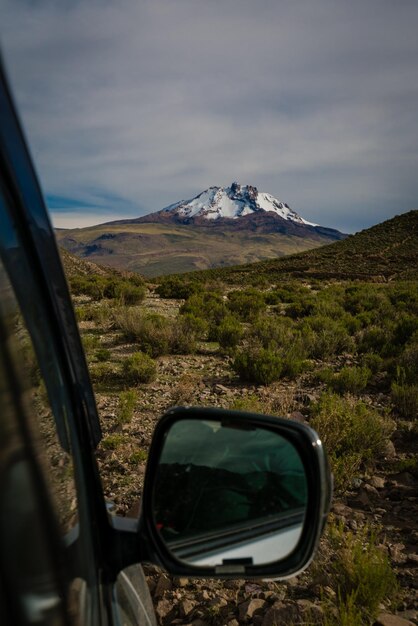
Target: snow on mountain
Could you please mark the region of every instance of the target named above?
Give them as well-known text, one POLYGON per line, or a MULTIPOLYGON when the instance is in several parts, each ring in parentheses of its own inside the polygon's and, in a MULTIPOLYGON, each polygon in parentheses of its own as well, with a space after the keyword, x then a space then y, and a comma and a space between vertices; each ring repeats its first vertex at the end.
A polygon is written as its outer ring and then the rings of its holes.
POLYGON ((163 209, 160 213, 170 213, 186 219, 199 217, 211 220, 216 220, 222 218, 236 219, 250 214, 264 211, 273 213, 286 220, 310 226, 318 226, 315 224, 307 221, 300 216, 285 203, 278 200, 268 193, 258 191, 256 187, 248 185, 242 186, 235 182, 229 187, 211 187, 192 199, 178 202, 163 209))

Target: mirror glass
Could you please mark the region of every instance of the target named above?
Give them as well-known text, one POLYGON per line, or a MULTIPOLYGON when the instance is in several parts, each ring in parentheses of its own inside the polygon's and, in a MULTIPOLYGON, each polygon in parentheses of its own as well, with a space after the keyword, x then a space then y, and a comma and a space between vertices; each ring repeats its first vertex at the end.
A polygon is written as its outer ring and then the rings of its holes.
POLYGON ((154 521, 162 539, 175 557, 185 562, 199 566, 233 566, 259 565, 285 558, 295 549, 302 531, 307 505, 307 483, 303 463, 293 444, 273 430, 252 426, 231 420, 226 422, 190 419, 184 419, 174 423, 166 436, 159 463, 153 497, 154 521))

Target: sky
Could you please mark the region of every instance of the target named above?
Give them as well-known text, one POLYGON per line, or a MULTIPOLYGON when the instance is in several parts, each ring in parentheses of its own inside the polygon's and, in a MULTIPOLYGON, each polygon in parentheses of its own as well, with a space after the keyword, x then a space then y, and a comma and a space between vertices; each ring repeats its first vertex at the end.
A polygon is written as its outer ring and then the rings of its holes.
POLYGON ((307 220, 352 233, 418 206, 418 0, 197 0, 0 0, 0 38, 3 55, 46 200, 56 226, 73 227, 147 214, 180 200, 191 198, 209 187, 230 185, 233 181, 253 185, 285 202, 307 220))

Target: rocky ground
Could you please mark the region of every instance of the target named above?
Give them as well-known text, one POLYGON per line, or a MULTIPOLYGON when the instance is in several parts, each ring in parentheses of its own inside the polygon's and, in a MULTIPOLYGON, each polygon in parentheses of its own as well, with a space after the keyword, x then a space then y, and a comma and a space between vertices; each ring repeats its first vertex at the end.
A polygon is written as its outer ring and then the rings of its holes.
MULTIPOLYGON (((309 376, 302 376, 294 383, 279 382, 268 387, 243 386, 229 369, 227 357, 221 356, 211 344, 204 343, 197 355, 165 356, 158 359, 157 381, 137 387, 137 399, 132 417, 126 424, 118 421, 119 389, 102 386, 96 388, 97 401, 105 438, 97 451, 106 497, 115 503, 116 513, 124 515, 137 515, 148 448, 157 419, 170 406, 187 404, 238 408, 243 401, 262 407, 267 407, 275 414, 302 421, 309 421, 309 405, 319 397, 320 389, 311 386, 309 376)), ((328 542, 324 539, 319 555, 309 569, 300 576, 286 582, 193 580, 171 577, 151 565, 145 568, 159 623, 163 625, 224 626, 254 625, 273 626, 300 624, 319 624, 323 622, 324 605, 335 593, 327 583, 328 542)), ((380 606, 381 613, 376 624, 383 626, 399 626, 418 623, 418 556, 416 551, 418 536, 418 483, 416 475, 405 470, 405 460, 416 456, 416 435, 412 436, 412 424, 403 422, 398 425, 384 456, 376 461, 373 471, 357 476, 350 491, 334 500, 331 517, 355 532, 367 523, 377 528, 381 548, 388 554, 400 585, 396 601, 390 606, 380 606)), ((148 298, 147 308, 171 316, 177 312, 179 302, 162 300, 152 295, 148 298)), ((101 338, 102 344, 118 352, 129 351, 129 345, 119 344, 113 346, 112 332, 107 331, 101 338)), ((377 407, 386 401, 381 394, 367 396, 367 401, 377 407)), ((94 327, 93 322, 82 322, 85 333, 94 327)))

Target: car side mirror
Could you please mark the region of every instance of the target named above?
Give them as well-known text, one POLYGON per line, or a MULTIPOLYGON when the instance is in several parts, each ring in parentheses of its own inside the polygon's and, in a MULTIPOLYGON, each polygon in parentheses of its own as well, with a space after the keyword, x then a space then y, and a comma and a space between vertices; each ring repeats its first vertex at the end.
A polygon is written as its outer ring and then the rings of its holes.
POLYGON ((234 411, 196 407, 171 409, 160 421, 153 437, 145 480, 140 534, 147 544, 151 560, 162 565, 173 574, 190 576, 283 577, 298 573, 310 562, 320 537, 329 508, 331 495, 331 479, 323 447, 316 433, 308 426, 289 420, 234 411))

